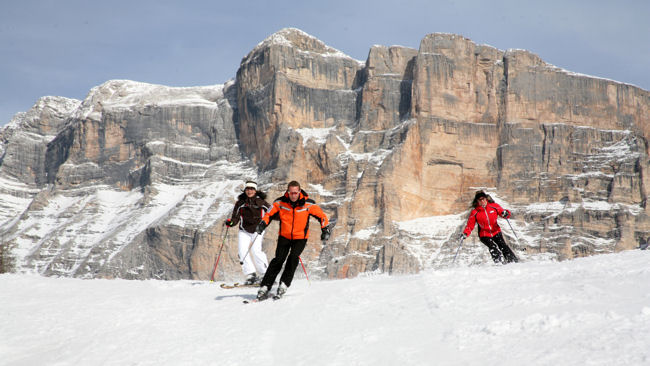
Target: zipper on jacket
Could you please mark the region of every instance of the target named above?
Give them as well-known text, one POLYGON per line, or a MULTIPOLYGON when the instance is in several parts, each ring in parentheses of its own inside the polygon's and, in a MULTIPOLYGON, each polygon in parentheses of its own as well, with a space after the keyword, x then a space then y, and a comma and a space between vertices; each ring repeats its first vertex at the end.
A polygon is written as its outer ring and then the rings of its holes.
POLYGON ((293 232, 295 224, 295 213, 296 209, 294 206, 292 209, 292 221, 291 236, 291 240, 293 240, 294 234, 293 232))
POLYGON ((492 233, 492 229, 491 225, 489 221, 489 216, 486 208, 488 207, 486 206, 487 207, 483 207, 483 208, 485 212, 486 218, 488 224, 490 236, 494 235, 492 233))

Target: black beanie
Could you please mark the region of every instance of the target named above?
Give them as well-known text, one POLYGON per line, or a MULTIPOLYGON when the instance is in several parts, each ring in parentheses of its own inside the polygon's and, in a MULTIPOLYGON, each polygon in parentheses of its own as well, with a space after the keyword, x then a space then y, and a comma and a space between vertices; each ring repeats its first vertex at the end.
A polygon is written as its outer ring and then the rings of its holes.
POLYGON ((485 192, 481 191, 477 191, 474 198, 475 201, 478 201, 478 199, 483 198, 488 198, 488 196, 485 192))

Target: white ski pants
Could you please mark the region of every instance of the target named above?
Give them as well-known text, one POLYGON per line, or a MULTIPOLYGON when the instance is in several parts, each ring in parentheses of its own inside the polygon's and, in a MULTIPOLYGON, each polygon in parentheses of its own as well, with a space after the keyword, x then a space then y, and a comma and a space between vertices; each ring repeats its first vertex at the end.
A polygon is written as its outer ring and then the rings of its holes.
POLYGON ((246 257, 243 262, 242 269, 245 276, 256 272, 262 276, 265 274, 268 266, 268 260, 266 255, 262 250, 262 243, 264 232, 258 235, 255 233, 249 233, 244 230, 239 230, 238 243, 238 251, 240 262, 242 258, 246 257), (254 237, 256 239, 248 253, 248 249, 254 237))

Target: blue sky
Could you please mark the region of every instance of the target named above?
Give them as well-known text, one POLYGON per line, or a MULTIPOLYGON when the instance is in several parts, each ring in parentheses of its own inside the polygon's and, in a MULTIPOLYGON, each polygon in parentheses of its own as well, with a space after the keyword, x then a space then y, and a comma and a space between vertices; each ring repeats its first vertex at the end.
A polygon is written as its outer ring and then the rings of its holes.
POLYGON ((189 86, 219 84, 235 77, 239 62, 255 45, 271 34, 285 27, 297 27, 358 60, 365 60, 372 44, 401 45, 416 48, 427 33, 442 32, 461 34, 480 44, 488 44, 503 50, 511 48, 527 49, 539 55, 547 62, 572 71, 627 82, 650 91, 650 0, 537 1, 515 0, 492 1, 462 0, 341 1, 337 0, 319 1, 165 1, 75 1, 20 0, 0 3, 0 125, 6 124, 16 112, 28 110, 40 96, 53 95, 83 99, 91 88, 111 79, 126 79, 172 86, 189 86))

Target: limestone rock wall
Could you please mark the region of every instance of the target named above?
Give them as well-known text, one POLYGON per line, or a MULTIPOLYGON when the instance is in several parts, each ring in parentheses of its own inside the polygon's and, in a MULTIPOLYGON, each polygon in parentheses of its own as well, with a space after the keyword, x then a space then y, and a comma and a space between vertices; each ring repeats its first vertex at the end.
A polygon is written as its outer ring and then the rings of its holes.
POLYGON ((222 158, 240 158, 236 146, 233 119, 234 88, 206 87, 188 88, 187 93, 195 97, 196 101, 184 104, 157 103, 149 90, 153 89, 173 100, 179 91, 172 88, 153 86, 125 81, 112 81, 94 89, 63 132, 48 145, 47 159, 48 181, 62 188, 99 183, 117 185, 130 189, 147 183, 152 173, 149 168, 153 167, 160 171, 157 176, 176 181, 197 174, 196 167, 187 164, 206 164, 222 158), (140 95, 138 99, 111 103, 101 98, 106 95, 130 94, 140 95), (155 156, 165 156, 164 161, 152 164, 148 160, 155 156))
MULTIPOLYGON (((433 34, 424 37, 418 51, 402 47, 373 46, 357 81, 357 120, 350 125, 347 117, 338 117, 339 126, 333 127, 310 161, 307 147, 289 139, 278 141, 278 149, 295 148, 268 167, 283 166, 283 173, 272 175, 274 179, 306 178, 336 192, 333 196, 347 203, 332 206, 341 223, 337 228, 339 244, 330 244, 340 258, 332 264, 333 254, 324 255, 328 276, 333 277, 375 269, 393 270, 392 260, 401 256, 399 268, 420 268, 409 263, 408 249, 393 257, 395 240, 380 239, 399 235, 390 223, 425 217, 452 214, 467 210, 475 188, 490 188, 519 212, 524 221, 531 221, 525 236, 539 238, 536 243, 520 243, 527 253, 552 252, 564 258, 635 247, 647 234, 638 223, 647 221, 645 210, 648 160, 647 155, 648 93, 632 86, 572 73, 547 64, 531 52, 515 50, 504 51, 477 44, 459 35, 433 34), (549 216, 572 216, 571 223, 560 225, 567 234, 558 243, 549 216), (542 213, 531 204, 565 202, 568 196, 572 204, 558 212, 556 206, 542 213), (316 168, 320 164, 338 169, 302 175, 291 167, 316 168), (373 245, 354 236, 361 231, 369 231, 373 245), (597 203, 610 205, 612 211, 607 215, 597 203), (539 245, 539 240, 555 243, 549 246, 539 245), (634 217, 635 225, 625 219, 634 217)), ((283 122, 292 128, 313 127, 313 118, 299 113, 284 116, 283 122)), ((284 60, 272 68, 277 75, 290 74, 281 66, 293 64, 284 60)), ((267 94, 262 100, 269 105, 282 105, 281 98, 274 99, 267 94)), ((302 111, 318 110, 318 103, 306 100, 302 111)), ((315 77, 312 83, 300 80, 313 90, 318 88, 320 78, 315 77)), ((331 109, 338 110, 338 104, 327 99, 331 109)), ((256 91, 262 87, 241 83, 256 91)), ((256 126, 265 126, 262 117, 256 126)), ((313 67, 312 72, 317 73, 322 67, 313 67)))
POLYGON ((499 119, 500 105, 504 83, 504 73, 503 52, 488 46, 478 45, 461 36, 445 34, 432 34, 424 37, 420 45, 415 70, 415 79, 413 93, 413 115, 424 118, 432 116, 444 119, 470 122, 495 124, 499 119))
MULTIPOLYGON (((364 64, 297 29, 284 29, 264 40, 243 58, 235 80, 222 86, 175 88, 114 80, 94 89, 82 103, 35 109, 19 130, 3 130, 1 174, 29 185, 33 189, 1 188, 24 199, 4 206, 20 218, 4 218, 2 226, 10 250, 21 265, 45 274, 90 277, 209 279, 225 230, 221 223, 228 216, 244 179, 257 179, 272 200, 283 193, 288 181, 296 179, 336 223, 331 241, 320 244, 315 223, 303 259, 314 274, 332 278, 353 277, 365 272, 413 273, 425 268, 444 267, 452 258, 475 190, 485 189, 515 214, 511 221, 520 238, 503 223, 506 239, 523 257, 564 259, 634 248, 650 238, 647 201, 649 182, 650 93, 637 87, 569 72, 545 63, 540 57, 524 50, 499 50, 453 34, 426 34, 419 48, 372 46, 364 64), (17 132, 46 137, 34 142, 15 138, 17 132)), ((241 274, 232 233, 222 255, 218 278, 238 278, 241 274)), ((473 235, 460 259, 469 265, 490 261, 485 249, 473 235)), ((278 225, 271 225, 262 246, 269 256, 273 255, 278 225)))
POLYGON ((42 97, 28 112, 17 114, 6 128, 0 132, 0 151, 2 164, 0 168, 3 175, 14 178, 22 183, 41 188, 47 183, 46 170, 46 151, 48 143, 56 137, 65 126, 71 113, 79 107, 81 101, 59 97, 42 97))

